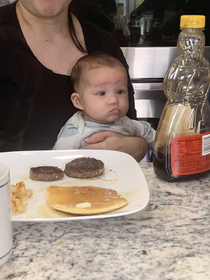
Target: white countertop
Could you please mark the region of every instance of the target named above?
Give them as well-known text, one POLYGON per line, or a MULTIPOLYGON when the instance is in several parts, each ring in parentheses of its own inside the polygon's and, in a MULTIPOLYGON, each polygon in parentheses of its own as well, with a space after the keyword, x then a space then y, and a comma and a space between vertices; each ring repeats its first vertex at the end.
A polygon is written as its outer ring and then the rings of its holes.
POLYGON ((210 176, 198 181, 190 181, 182 183, 168 183, 160 180, 154 175, 152 163, 140 163, 141 167, 147 180, 150 193, 150 202, 146 210, 131 215, 115 218, 49 223, 13 222, 14 245, 13 254, 10 260, 0 268, 0 280, 7 280, 71 280, 92 280, 96 279, 105 280, 167 280, 179 279, 186 280, 210 280, 210 176))

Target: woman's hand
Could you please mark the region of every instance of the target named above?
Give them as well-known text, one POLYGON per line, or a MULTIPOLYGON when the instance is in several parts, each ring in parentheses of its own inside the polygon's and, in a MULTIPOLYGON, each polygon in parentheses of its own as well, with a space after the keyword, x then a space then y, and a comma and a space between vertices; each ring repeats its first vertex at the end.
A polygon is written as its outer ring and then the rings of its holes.
POLYGON ((143 158, 147 152, 148 148, 148 146, 146 142, 143 138, 139 137, 134 137, 126 136, 110 131, 105 131, 101 132, 98 132, 93 134, 89 137, 83 140, 89 145, 83 147, 82 149, 93 149, 112 150, 119 151, 127 153, 134 157, 138 162, 143 159, 143 158))

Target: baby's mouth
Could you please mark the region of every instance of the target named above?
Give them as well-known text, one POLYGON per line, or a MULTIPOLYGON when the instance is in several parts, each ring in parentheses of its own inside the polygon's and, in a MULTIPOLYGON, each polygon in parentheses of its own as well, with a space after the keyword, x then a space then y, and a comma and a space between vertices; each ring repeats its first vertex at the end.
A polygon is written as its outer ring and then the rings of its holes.
POLYGON ((114 115, 115 115, 119 114, 120 110, 117 108, 115 108, 111 110, 110 113, 114 115))

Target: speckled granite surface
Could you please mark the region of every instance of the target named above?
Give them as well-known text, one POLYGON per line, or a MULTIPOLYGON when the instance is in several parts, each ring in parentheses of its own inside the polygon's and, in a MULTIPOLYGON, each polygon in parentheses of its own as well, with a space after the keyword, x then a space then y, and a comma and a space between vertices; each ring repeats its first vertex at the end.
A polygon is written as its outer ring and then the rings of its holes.
POLYGON ((14 247, 13 254, 10 260, 0 268, 0 279, 29 280, 70 280, 92 280, 96 279, 107 280, 134 280, 138 279, 155 280, 176 280, 210 280, 210 176, 198 181, 190 181, 183 183, 167 183, 155 178, 152 163, 141 163, 140 165, 146 177, 150 193, 150 202, 146 210, 127 216, 114 218, 52 223, 23 223, 17 222, 13 223, 14 239, 14 247))

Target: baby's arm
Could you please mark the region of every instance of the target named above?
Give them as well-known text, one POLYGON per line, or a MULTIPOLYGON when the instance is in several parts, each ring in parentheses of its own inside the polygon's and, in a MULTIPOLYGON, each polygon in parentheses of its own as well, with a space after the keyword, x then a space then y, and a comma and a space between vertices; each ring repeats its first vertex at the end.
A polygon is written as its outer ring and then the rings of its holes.
POLYGON ((82 141, 82 137, 78 130, 73 124, 68 123, 64 125, 64 126, 61 130, 57 138, 57 140, 53 148, 55 150, 76 149, 79 149, 81 146, 82 141))
POLYGON ((131 119, 134 130, 134 134, 135 136, 139 136, 145 139, 151 151, 152 149, 153 151, 154 142, 156 131, 151 127, 150 123, 149 123, 145 121, 140 121, 132 120, 131 119))

